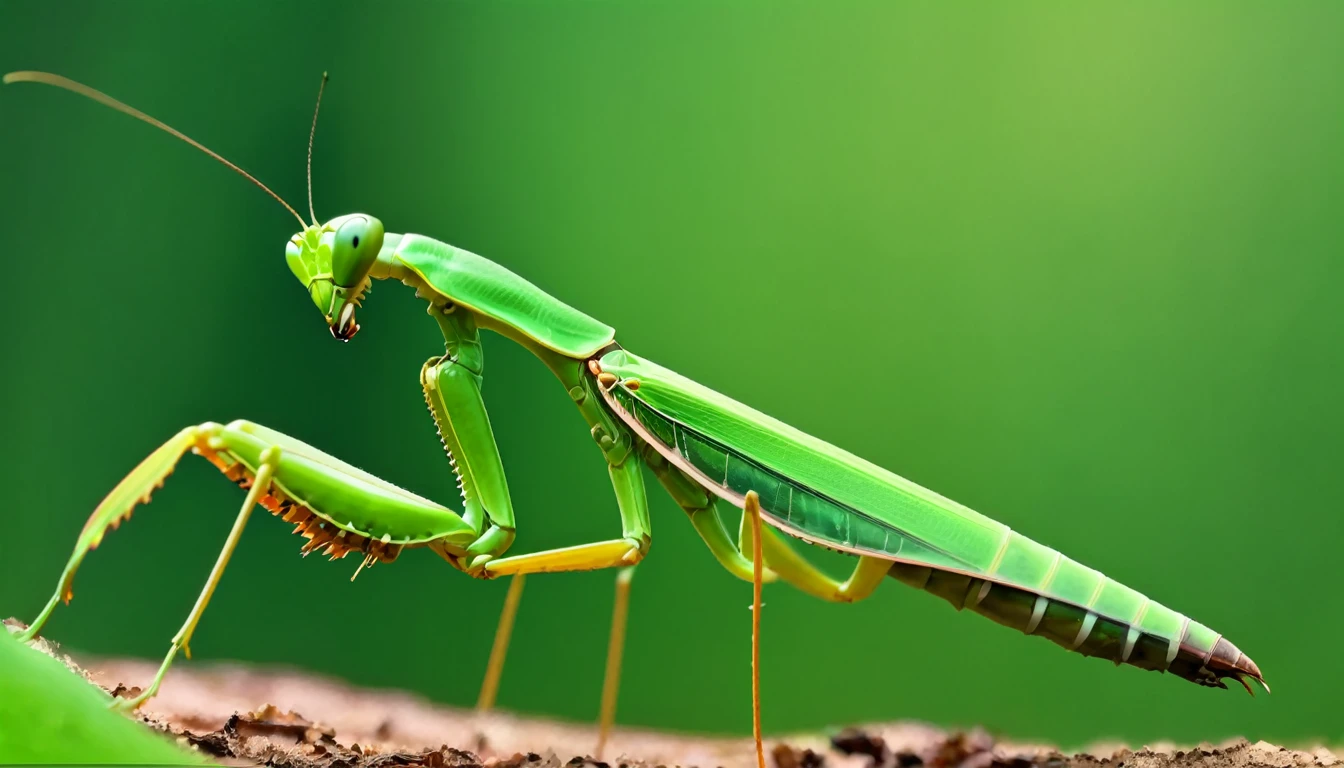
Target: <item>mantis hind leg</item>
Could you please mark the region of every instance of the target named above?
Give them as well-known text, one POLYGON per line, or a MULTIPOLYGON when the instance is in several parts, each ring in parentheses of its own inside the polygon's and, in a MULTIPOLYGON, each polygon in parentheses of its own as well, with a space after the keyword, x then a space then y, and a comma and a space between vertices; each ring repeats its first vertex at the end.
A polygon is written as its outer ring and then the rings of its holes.
POLYGON ((752 708, 753 732, 758 768, 766 768, 764 753, 761 723, 760 688, 760 623, 762 604, 763 575, 765 559, 762 545, 761 514, 758 494, 754 491, 750 491, 745 495, 744 505, 743 528, 752 530, 753 597, 752 610, 752 653, 751 660, 752 682, 752 708))
POLYGON ((759 768, 765 768, 761 721, 760 673, 760 633, 763 575, 767 564, 780 578, 813 595, 836 602, 852 602, 871 595, 890 570, 890 561, 863 556, 851 576, 843 583, 831 579, 795 552, 775 532, 763 528, 759 496, 754 490, 745 493, 738 549, 743 553, 750 551, 753 570, 753 590, 751 648, 753 734, 759 768))
MULTIPOLYGON (((667 492, 687 514, 692 524, 717 561, 728 571, 742 580, 753 582, 755 577, 753 561, 745 554, 750 548, 737 545, 730 539, 719 515, 715 497, 695 480, 669 463, 651 445, 645 444, 641 447, 641 456, 667 492)), ((763 583, 771 583, 779 577, 766 567, 761 574, 763 583)))
POLYGON ((718 514, 715 498, 692 478, 670 464, 650 445, 641 454, 667 491, 687 513, 692 523, 716 559, 732 574, 753 583, 752 626, 752 677, 753 731, 759 768, 765 768, 761 723, 759 650, 760 642, 761 595, 763 584, 779 578, 810 594, 830 601, 851 602, 869 596, 890 570, 890 563, 878 558, 862 557, 853 574, 842 583, 827 576, 797 553, 774 530, 762 527, 759 496, 754 490, 746 493, 738 542, 735 546, 729 539, 718 514))
POLYGON ((758 535, 765 564, 781 578, 807 594, 832 602, 854 602, 870 596, 883 581, 891 567, 891 561, 873 556, 861 556, 851 575, 842 582, 828 576, 791 547, 786 540, 772 529, 763 527, 760 534, 755 533, 760 527, 750 523, 748 516, 744 513, 739 534, 739 550, 743 552, 753 550, 758 535))
MULTIPOLYGON (((752 582, 756 580, 752 554, 754 538, 749 516, 743 515, 737 543, 730 540, 719 516, 715 497, 690 476, 670 464, 653 447, 645 445, 641 454, 664 488, 687 513, 692 524, 720 564, 738 578, 752 582)), ((891 562, 876 558, 862 557, 853 574, 843 583, 826 575, 792 549, 784 539, 768 526, 763 526, 762 545, 764 566, 760 578, 763 584, 782 579, 807 593, 825 600, 837 602, 852 602, 870 595, 886 575, 891 562)))

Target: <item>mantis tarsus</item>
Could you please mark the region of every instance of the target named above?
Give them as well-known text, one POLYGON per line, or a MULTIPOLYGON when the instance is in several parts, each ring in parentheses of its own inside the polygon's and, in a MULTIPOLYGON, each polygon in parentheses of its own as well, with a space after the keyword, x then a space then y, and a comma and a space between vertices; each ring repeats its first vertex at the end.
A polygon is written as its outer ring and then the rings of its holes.
POLYGON ((643 471, 646 467, 681 507, 719 564, 753 586, 753 716, 761 765, 757 651, 761 583, 783 581, 821 599, 848 603, 867 597, 888 576, 1029 634, 1041 635, 1072 651, 1225 688, 1224 678, 1265 683, 1256 663, 1218 633, 980 514, 631 353, 615 341, 615 331, 490 260, 421 235, 386 233, 380 220, 358 212, 319 223, 310 203, 311 224, 256 178, 171 128, 97 91, 52 74, 16 71, 4 82, 38 82, 69 89, 164 129, 211 155, 265 190, 299 220, 301 230, 286 245, 285 259, 336 338, 347 342, 359 329, 354 315, 373 279, 395 279, 413 288, 443 332, 446 351, 423 364, 420 383, 462 491, 462 514, 379 479, 286 435, 246 421, 186 427, 142 462, 100 503, 84 528, 52 598, 23 636, 35 637, 59 600, 70 600, 72 578, 83 557, 157 488, 187 451, 202 455, 248 492, 245 502, 206 585, 152 682, 141 695, 120 705, 134 708, 153 696, 177 651, 186 647, 255 504, 292 523, 307 540, 303 552, 319 551, 335 559, 356 551, 365 565, 392 561, 405 548, 428 547, 456 568, 479 579, 513 575, 479 705, 491 706, 523 577, 530 573, 620 568, 599 731, 599 751, 613 721, 626 600, 633 566, 645 556, 651 540, 643 471), (622 533, 608 541, 506 557, 515 535, 514 509, 480 389, 483 361, 480 330, 492 330, 532 351, 568 391, 606 462, 615 492, 622 533), (796 553, 779 533, 858 557, 853 573, 843 581, 832 579, 796 553), (720 500, 744 510, 736 542, 719 517, 720 500))

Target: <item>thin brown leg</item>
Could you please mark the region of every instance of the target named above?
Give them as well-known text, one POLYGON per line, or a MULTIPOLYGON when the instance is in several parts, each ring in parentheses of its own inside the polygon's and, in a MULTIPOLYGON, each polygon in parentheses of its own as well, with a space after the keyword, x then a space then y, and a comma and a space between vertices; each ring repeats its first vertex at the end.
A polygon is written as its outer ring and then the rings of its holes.
POLYGON ((130 711, 137 709, 156 694, 177 652, 181 648, 190 659, 189 642, 213 594, 250 518, 253 509, 268 492, 275 470, 279 463, 280 450, 273 446, 265 449, 261 455, 261 461, 240 511, 204 587, 184 624, 173 638, 169 650, 149 687, 136 697, 129 699, 114 699, 112 704, 114 708, 130 711))
POLYGON ((753 576, 752 637, 752 684, 753 730, 758 768, 766 768, 761 725, 760 690, 760 662, 759 658, 760 620, 762 605, 763 566, 762 539, 759 501, 758 494, 754 491, 749 491, 745 498, 744 512, 750 517, 753 536, 752 549, 753 576))
POLYGON ((628 613, 630 586, 634 570, 634 565, 619 571, 616 582, 616 594, 609 641, 601 703, 599 725, 599 735, 594 756, 600 760, 609 738, 614 722, 628 613))
POLYGON ((526 575, 521 573, 512 577, 500 618, 485 676, 476 707, 478 712, 486 712, 493 708, 518 606, 525 581, 526 575))

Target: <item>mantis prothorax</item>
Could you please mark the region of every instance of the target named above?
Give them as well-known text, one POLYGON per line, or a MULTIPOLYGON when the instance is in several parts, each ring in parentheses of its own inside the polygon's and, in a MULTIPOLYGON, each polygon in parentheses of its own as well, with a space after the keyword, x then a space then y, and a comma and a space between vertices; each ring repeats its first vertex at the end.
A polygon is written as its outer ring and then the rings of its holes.
POLYGON ((396 279, 424 298, 444 337, 445 352, 424 362, 419 380, 463 494, 461 514, 351 466, 285 434, 245 421, 187 427, 150 455, 105 498, 84 527, 54 595, 24 635, 35 636, 59 600, 69 600, 71 579, 84 556, 160 484, 187 450, 203 456, 249 493, 204 590, 148 689, 123 705, 135 707, 153 695, 179 648, 185 649, 253 507, 260 504, 309 539, 303 552, 320 551, 335 559, 356 551, 365 565, 392 561, 404 548, 428 547, 456 568, 477 578, 513 577, 479 704, 490 707, 525 574, 620 568, 599 731, 599 752, 612 724, 630 576, 651 541, 643 470, 647 468, 684 511, 716 560, 734 576, 753 583, 753 718, 761 767, 757 651, 761 584, 781 580, 826 601, 850 602, 866 598, 888 576, 1020 631, 1045 637, 1067 649, 1225 689, 1224 678, 1265 683, 1257 665, 1220 634, 1081 564, 948 499, 623 349, 612 328, 571 307, 493 261, 422 235, 386 233, 380 220, 360 212, 308 224, 286 202, 250 174, 163 124, 94 90, 53 74, 17 71, 3 81, 45 83, 75 91, 166 130, 216 158, 267 191, 298 219, 301 229, 286 244, 285 260, 336 338, 348 342, 360 328, 354 315, 373 279, 396 279), (481 330, 493 331, 534 353, 568 391, 608 467, 622 530, 610 540, 507 557, 515 534, 515 516, 503 467, 480 391, 483 368, 481 330), (830 578, 795 551, 779 533, 857 557, 853 573, 843 581, 830 578), (745 510, 735 542, 720 518, 721 501, 745 510))

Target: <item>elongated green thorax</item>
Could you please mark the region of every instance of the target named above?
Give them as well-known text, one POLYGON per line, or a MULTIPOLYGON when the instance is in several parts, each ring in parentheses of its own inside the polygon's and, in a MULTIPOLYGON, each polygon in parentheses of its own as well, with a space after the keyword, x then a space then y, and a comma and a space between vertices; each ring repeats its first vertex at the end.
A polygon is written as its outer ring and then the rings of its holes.
POLYGON ((615 334, 614 329, 568 305, 515 273, 484 257, 418 234, 387 234, 371 275, 375 278, 394 278, 416 287, 420 293, 433 293, 521 334, 550 350, 575 359, 585 359, 612 342, 615 334))
POLYGON ((552 351, 573 359, 585 359, 614 341, 614 329, 568 305, 503 266, 481 256, 422 235, 385 233, 380 221, 365 214, 352 214, 310 227, 292 237, 286 248, 286 261, 337 338, 348 340, 358 329, 354 316, 372 279, 397 279, 416 288, 419 295, 438 305, 449 303, 461 306, 552 351))

